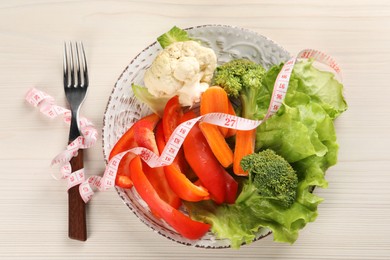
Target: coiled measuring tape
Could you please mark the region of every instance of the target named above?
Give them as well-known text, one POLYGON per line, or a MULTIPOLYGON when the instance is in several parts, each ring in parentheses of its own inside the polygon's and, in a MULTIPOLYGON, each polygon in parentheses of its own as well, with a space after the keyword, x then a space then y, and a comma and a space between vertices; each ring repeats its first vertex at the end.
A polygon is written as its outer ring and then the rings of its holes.
MULTIPOLYGON (((96 143, 97 137, 97 131, 89 120, 80 116, 80 126, 81 136, 68 145, 65 150, 56 156, 52 161, 52 165, 60 165, 60 178, 68 181, 68 189, 80 183, 79 190, 82 198, 86 203, 90 200, 96 190, 103 191, 107 190, 115 186, 115 181, 120 161, 128 153, 133 153, 140 156, 150 167, 158 167, 170 165, 173 161, 191 128, 198 122, 201 121, 228 128, 232 128, 238 130, 249 130, 254 129, 278 111, 282 104, 287 92, 292 71, 295 64, 298 59, 312 59, 327 66, 333 70, 340 80, 342 79, 340 67, 332 57, 320 51, 312 49, 304 49, 297 56, 290 59, 284 64, 275 81, 272 95, 268 110, 263 120, 251 120, 227 114, 219 113, 210 113, 187 121, 180 124, 173 132, 160 156, 146 148, 140 147, 133 148, 118 154, 109 161, 102 176, 95 175, 85 179, 84 168, 73 173, 69 162, 72 157, 76 155, 79 149, 86 149, 91 147, 96 143)), ((50 118, 55 118, 62 115, 66 123, 70 124, 70 110, 56 105, 53 98, 49 95, 35 88, 31 88, 27 93, 26 98, 27 102, 34 106, 39 108, 42 113, 50 118)))

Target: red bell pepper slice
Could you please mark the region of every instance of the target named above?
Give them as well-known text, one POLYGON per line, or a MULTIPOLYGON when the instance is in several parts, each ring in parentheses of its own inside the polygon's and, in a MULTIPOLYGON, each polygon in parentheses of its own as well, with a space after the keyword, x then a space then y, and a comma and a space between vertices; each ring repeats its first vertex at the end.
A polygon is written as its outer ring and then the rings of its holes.
POLYGON ((150 150, 159 156, 159 152, 157 147, 156 140, 154 132, 154 130, 160 119, 157 115, 153 114, 153 116, 152 117, 148 116, 145 118, 143 118, 134 124, 134 137, 135 141, 139 147, 144 147, 150 150))
POLYGON ((153 151, 157 151, 155 144, 150 141, 155 139, 153 131, 160 118, 157 114, 152 114, 142 118, 138 121, 133 124, 122 136, 117 142, 112 149, 109 156, 109 159, 120 153, 135 147, 139 146, 147 148, 153 151))
POLYGON ((135 154, 131 153, 127 153, 122 158, 119 164, 116 178, 115 183, 118 186, 122 188, 127 189, 132 188, 133 184, 130 178, 130 170, 129 166, 131 161, 135 156, 135 154))
POLYGON ((236 200, 237 196, 238 186, 238 182, 224 169, 223 169, 225 177, 226 187, 226 195, 225 202, 229 204, 234 204, 236 200))
MULTIPOLYGON (((150 115, 145 117, 134 123, 121 137, 114 146, 111 151, 109 157, 109 161, 116 155, 120 153, 130 149, 138 146, 142 146, 152 150, 156 150, 151 142, 146 141, 142 142, 142 137, 138 136, 136 139, 136 133, 139 135, 142 131, 149 132, 149 136, 144 138, 152 138, 150 134, 153 130, 159 120, 159 116, 155 114, 150 115), (143 127, 149 130, 142 130, 143 127)), ((132 182, 130 178, 130 171, 129 167, 131 160, 136 156, 131 153, 127 153, 121 160, 118 167, 117 176, 115 182, 117 186, 127 189, 132 187, 132 182)))
MULTIPOLYGON (((189 132, 183 144, 185 157, 190 166, 199 178, 201 182, 211 195, 212 199, 219 204, 225 202, 231 203, 236 196, 238 184, 226 171, 220 164, 214 155, 199 127, 197 122, 189 132)), ((195 113, 191 111, 183 115, 183 120, 188 120, 196 117, 195 113)))
POLYGON ((183 115, 183 111, 181 106, 179 102, 179 98, 178 96, 174 96, 168 101, 164 109, 163 118, 163 128, 165 140, 167 143, 169 139, 176 127, 180 124, 181 118, 183 115))
MULTIPOLYGON (((179 164, 176 157, 172 164, 168 166, 163 167, 167 181, 174 192, 182 199, 188 201, 198 201, 203 200, 209 198, 209 194, 207 190, 203 187, 198 186, 194 184, 190 181, 186 175, 181 172, 179 164)), ((161 155, 166 144, 163 131, 163 125, 161 120, 156 127, 156 131, 155 133, 157 146, 161 155)), ((182 154, 184 159, 185 161, 184 154, 182 154)))
POLYGON ((138 193, 141 197, 148 205, 152 211, 163 219, 179 233, 186 238, 195 240, 201 238, 209 229, 211 225, 204 223, 192 220, 190 217, 184 214, 178 210, 174 208, 160 198, 156 191, 147 178, 143 170, 141 160, 139 156, 138 156, 131 161, 130 166, 132 170, 130 174, 131 178, 138 193))
MULTIPOLYGON (((174 95, 167 103, 164 110, 162 121, 162 125, 164 136, 165 142, 167 142, 176 128, 181 122, 181 119, 183 115, 183 110, 181 105, 179 102, 179 97, 174 95)), ((180 148, 175 158, 175 162, 179 167, 181 171, 190 177, 194 177, 192 173, 190 176, 189 166, 186 160, 185 161, 184 153, 182 148, 180 148)))
POLYGON ((166 145, 163 129, 163 126, 162 121, 164 120, 160 120, 157 125, 156 127, 155 134, 156 142, 159 153, 160 154, 162 153, 166 145))
MULTIPOLYGON (((167 180, 169 185, 176 194, 182 199, 188 201, 198 201, 210 198, 209 197, 209 192, 203 187, 197 185, 193 183, 188 179, 187 175, 182 173, 178 162, 174 160, 171 165, 163 167, 164 168, 165 176, 167 180)), ((163 131, 162 119, 156 126, 156 140, 158 149, 161 154, 166 144, 163 131)), ((183 159, 185 159, 184 154, 183 155, 183 159)))
MULTIPOLYGON (((147 148, 153 152, 159 154, 154 133, 154 129, 160 120, 159 116, 155 114, 151 114, 134 123, 132 127, 120 138, 110 153, 110 159, 117 154, 135 147, 143 147, 147 148)), ((181 200, 171 188, 169 185, 162 168, 151 168, 145 164, 145 172, 147 177, 160 197, 172 206, 172 207, 179 208, 181 204, 181 200)), ((135 156, 133 153, 127 153, 122 159, 119 164, 117 173, 116 184, 117 185, 123 188, 130 188, 132 185, 130 174, 131 170, 130 163, 135 156)))
POLYGON ((175 191, 171 186, 165 174, 164 169, 163 167, 152 168, 147 165, 147 164, 143 162, 142 164, 143 170, 146 176, 158 194, 160 198, 176 209, 180 207, 181 205, 181 199, 175 191))
POLYGON ((164 167, 165 175, 168 182, 173 191, 183 200, 190 201, 194 202, 204 200, 209 198, 209 193, 204 187, 198 186, 191 182, 180 170, 177 165, 173 164, 164 167))

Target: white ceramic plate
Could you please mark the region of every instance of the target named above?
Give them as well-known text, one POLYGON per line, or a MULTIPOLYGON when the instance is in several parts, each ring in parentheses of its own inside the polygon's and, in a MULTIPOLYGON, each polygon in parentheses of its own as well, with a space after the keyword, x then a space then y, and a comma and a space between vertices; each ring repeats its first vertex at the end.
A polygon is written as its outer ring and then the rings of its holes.
MULTIPOLYGON (((115 85, 107 105, 104 117, 103 126, 103 149, 104 157, 106 161, 111 150, 116 142, 131 125, 142 117, 151 113, 151 110, 144 104, 139 102, 135 97, 131 88, 132 83, 140 85, 143 85, 143 78, 145 71, 151 64, 158 52, 162 49, 158 43, 154 42, 137 55, 130 63, 121 75, 115 85)), ((261 64, 266 68, 287 60, 290 56, 288 52, 278 45, 269 39, 254 32, 244 29, 235 27, 218 25, 204 25, 186 29, 191 37, 200 40, 204 45, 213 49, 217 56, 219 64, 238 58, 245 58, 261 64)), ((116 187, 119 196, 135 215, 144 223, 153 230, 167 238, 182 244, 199 247, 212 248, 219 248, 230 247, 230 241, 226 240, 216 239, 212 233, 207 233, 202 239, 194 241, 184 238, 163 221, 154 217, 145 202, 140 198, 135 189, 126 190, 116 187)), ((269 234, 270 230, 260 229, 255 240, 259 239, 269 234)))

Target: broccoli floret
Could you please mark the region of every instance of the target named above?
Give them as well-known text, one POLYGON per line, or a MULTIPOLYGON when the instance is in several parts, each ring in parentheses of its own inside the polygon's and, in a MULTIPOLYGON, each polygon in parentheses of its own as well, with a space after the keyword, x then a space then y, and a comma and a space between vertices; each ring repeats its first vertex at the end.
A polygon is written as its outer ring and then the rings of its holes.
POLYGON ((237 98, 241 99, 242 117, 250 119, 258 119, 257 99, 263 92, 262 81, 266 71, 261 65, 251 61, 243 59, 237 59, 223 64, 216 69, 213 81, 213 85, 218 85, 225 89, 229 97, 237 98))
POLYGON ((266 199, 269 199, 278 203, 282 206, 286 208, 290 207, 294 202, 296 198, 296 193, 298 182, 298 177, 291 165, 282 157, 276 154, 273 150, 268 149, 258 153, 254 153, 246 156, 241 160, 241 166, 244 170, 249 172, 249 179, 257 189, 260 196, 266 199))

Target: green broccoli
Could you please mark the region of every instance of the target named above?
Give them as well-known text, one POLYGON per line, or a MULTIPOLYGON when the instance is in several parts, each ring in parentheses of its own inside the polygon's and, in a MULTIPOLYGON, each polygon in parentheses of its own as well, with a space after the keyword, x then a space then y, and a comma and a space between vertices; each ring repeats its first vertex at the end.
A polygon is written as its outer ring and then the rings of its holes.
POLYGON ((225 89, 229 97, 235 98, 239 98, 241 102, 241 110, 242 108, 241 116, 250 119, 259 119, 258 98, 266 93, 263 91, 267 91, 267 96, 269 96, 268 90, 262 87, 262 81, 266 71, 260 64, 244 59, 237 59, 223 64, 216 69, 213 81, 213 85, 218 85, 225 89))
POLYGON ((286 208, 290 207, 294 202, 296 198, 296 193, 298 182, 297 175, 289 163, 282 157, 276 154, 273 150, 268 149, 258 153, 254 153, 246 156, 241 160, 241 166, 244 170, 249 172, 249 180, 257 189, 260 196, 266 199, 269 199, 278 203, 282 206, 286 208))

